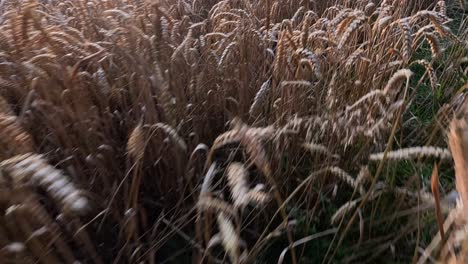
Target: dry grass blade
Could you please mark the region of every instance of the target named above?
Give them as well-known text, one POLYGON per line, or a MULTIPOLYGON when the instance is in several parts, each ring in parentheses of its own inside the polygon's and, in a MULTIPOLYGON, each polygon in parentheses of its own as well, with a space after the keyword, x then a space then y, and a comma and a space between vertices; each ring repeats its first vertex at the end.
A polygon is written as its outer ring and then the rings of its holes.
POLYGON ((437 222, 439 226, 439 230, 442 240, 444 240, 445 234, 443 224, 442 213, 440 203, 440 198, 439 189, 438 184, 439 186, 438 174, 438 170, 437 165, 434 165, 434 166, 431 178, 431 189, 434 196, 435 204, 435 208, 436 212, 437 222))
MULTIPOLYGON (((306 243, 312 240, 317 239, 324 236, 333 234, 337 232, 339 230, 336 228, 332 228, 309 236, 307 237, 301 238, 301 239, 294 242, 290 247, 296 247, 306 243)), ((284 260, 285 254, 286 254, 289 247, 282 251, 278 260, 278 264, 282 264, 284 260)))

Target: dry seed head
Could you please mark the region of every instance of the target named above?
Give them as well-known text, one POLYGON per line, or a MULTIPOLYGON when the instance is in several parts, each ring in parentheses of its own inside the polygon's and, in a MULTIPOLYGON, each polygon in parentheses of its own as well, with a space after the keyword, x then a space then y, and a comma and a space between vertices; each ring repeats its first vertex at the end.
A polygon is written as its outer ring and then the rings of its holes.
POLYGON ((249 202, 255 205, 262 205, 270 201, 271 198, 269 194, 268 194, 263 191, 264 187, 262 184, 258 184, 255 188, 250 190, 247 195, 249 202))
POLYGON ((364 11, 365 15, 367 16, 371 16, 376 9, 376 5, 372 2, 370 2, 365 6, 364 11))
POLYGON ((422 10, 420 11, 419 11, 414 15, 412 19, 414 20, 420 17, 425 18, 427 18, 432 21, 438 24, 442 24, 447 22, 451 20, 446 16, 443 13, 429 10, 422 10))
MULTIPOLYGON (((421 147, 414 147, 396 150, 394 151, 389 151, 386 158, 389 160, 404 160, 421 157, 434 157, 442 159, 450 159, 451 157, 450 151, 446 149, 430 146, 425 146, 421 147)), ((383 160, 384 156, 384 152, 380 153, 376 153, 369 156, 369 160, 376 161, 383 160)))
POLYGON ((228 44, 228 45, 224 50, 219 60, 218 65, 219 66, 223 65, 224 62, 228 56, 231 50, 233 50, 237 44, 237 42, 232 42, 228 44))
POLYGON ((299 81, 282 81, 280 85, 280 89, 282 90, 287 88, 285 87, 289 87, 290 89, 305 88, 311 88, 312 84, 311 82, 302 80, 297 80, 299 81))
POLYGON ((106 96, 110 94, 111 88, 109 83, 107 79, 105 71, 100 67, 99 67, 97 71, 94 75, 96 80, 103 95, 107 95, 106 96))
POLYGON ((214 235, 213 235, 208 242, 206 248, 209 249, 210 249, 217 245, 222 243, 221 235, 219 233, 214 235))
POLYGON ((446 37, 458 44, 463 45, 461 46, 466 46, 452 31, 451 29, 440 22, 435 18, 434 17, 430 17, 430 20, 433 25, 435 29, 438 34, 444 37, 446 37))
POLYGON ((347 202, 339 208, 331 218, 331 224, 336 224, 338 220, 339 220, 343 217, 350 211, 355 208, 359 200, 355 200, 353 201, 349 201, 347 202))
POLYGON ((339 158, 339 155, 331 153, 327 147, 323 145, 315 143, 305 143, 301 145, 303 147, 312 153, 316 152, 325 154, 325 155, 336 158, 339 158))
POLYGON ((397 90, 401 84, 405 79, 409 82, 409 78, 413 75, 411 71, 407 69, 401 69, 396 72, 391 78, 383 90, 385 94, 394 93, 395 93, 399 90, 397 90))
POLYGON ((254 163, 261 172, 268 178, 271 176, 271 169, 268 157, 262 144, 262 140, 271 138, 274 134, 275 130, 273 127, 255 128, 249 127, 239 122, 232 130, 224 133, 217 137, 211 149, 207 160, 207 164, 211 163, 215 150, 227 144, 238 143, 244 147, 250 161, 254 163))
POLYGON ((244 138, 249 138, 256 139, 258 144, 262 140, 271 138, 274 134, 275 130, 272 126, 262 127, 249 127, 242 123, 237 123, 232 130, 226 132, 218 136, 214 142, 211 151, 218 149, 226 145, 239 142, 244 138))
POLYGON ((302 6, 301 7, 297 9, 295 13, 291 19, 291 22, 296 25, 297 25, 297 24, 301 18, 302 15, 304 14, 305 8, 306 7, 302 6))
MULTIPOLYGON (((331 218, 331 224, 335 224, 341 219, 349 212, 352 210, 361 202, 362 198, 358 198, 358 199, 346 202, 344 205, 339 208, 331 218)), ((368 202, 373 200, 383 194, 383 192, 381 191, 378 191, 371 193, 367 200, 368 202)))
POLYGON ((328 170, 336 175, 342 180, 355 189, 358 189, 361 194, 363 194, 365 193, 363 188, 360 184, 360 183, 356 181, 353 177, 343 170, 340 168, 335 166, 333 167, 329 167, 327 168, 328 170))
POLYGON ((155 73, 150 78, 152 85, 157 88, 157 95, 161 105, 163 109, 164 114, 168 123, 172 125, 176 121, 174 116, 175 114, 175 109, 173 97, 169 89, 169 85, 165 79, 164 74, 158 64, 154 68, 155 73))
POLYGON ((374 27, 375 27, 380 30, 382 30, 389 25, 393 18, 392 16, 385 16, 387 17, 383 17, 378 20, 374 27))
POLYGON ((253 102, 250 108, 249 113, 251 116, 256 116, 260 113, 261 109, 267 98, 271 85, 271 81, 270 79, 266 81, 265 81, 260 88, 256 94, 253 102))
POLYGON ((26 245, 20 242, 13 242, 9 244, 2 248, 2 250, 4 250, 8 252, 18 254, 25 251, 26 249, 26 245))
POLYGON ((338 37, 342 35, 344 31, 345 31, 355 18, 352 14, 351 12, 337 27, 334 31, 335 36, 338 37))
POLYGON ((246 168, 240 163, 235 162, 230 164, 227 169, 227 174, 228 184, 230 188, 232 198, 234 202, 234 207, 245 207, 249 202, 247 195, 249 191, 248 185, 247 180, 248 182, 248 172, 246 168))
POLYGON ((447 11, 446 9, 447 9, 445 0, 440 0, 442 1, 438 1, 436 5, 436 6, 439 10, 440 13, 444 15, 446 15, 447 11))
POLYGON ((133 130, 130 135, 127 144, 127 150, 129 155, 132 159, 136 161, 140 161, 143 158, 145 150, 145 137, 143 129, 142 123, 139 123, 133 130))
POLYGON ((407 19, 402 19, 398 23, 403 34, 403 50, 402 54, 404 59, 407 61, 410 59, 412 51, 412 45, 413 41, 411 27, 407 19))
POLYGON ((375 102, 379 100, 379 98, 380 98, 385 96, 385 92, 383 92, 380 90, 373 90, 371 91, 360 98, 352 105, 346 107, 346 112, 348 112, 354 109, 359 106, 365 102, 373 100, 376 100, 372 102, 375 102))
POLYGON ((408 190, 408 189, 401 187, 396 187, 394 188, 393 189, 394 193, 399 195, 408 196, 413 198, 417 198, 420 197, 423 202, 426 203, 432 203, 434 202, 434 198, 433 195, 427 192, 420 190, 422 191, 417 192, 408 190))
POLYGON ((346 19, 352 14, 352 10, 350 9, 343 9, 337 16, 330 21, 329 25, 331 29, 335 29, 337 27, 346 19))
POLYGON ((0 170, 11 177, 14 185, 31 184, 44 188, 48 193, 52 197, 60 204, 62 205, 65 211, 70 211, 74 213, 82 213, 86 211, 89 205, 88 200, 76 186, 61 172, 48 164, 41 155, 29 153, 30 154, 19 155, 0 163, 0 170))
POLYGON ((239 247, 241 240, 235 229, 235 228, 231 220, 222 213, 217 214, 217 220, 221 238, 223 246, 229 257, 232 263, 239 263, 239 247))
POLYGON ((19 124, 15 116, 9 116, 5 114, 0 114, 0 135, 2 136, 2 140, 0 142, 3 149, 1 155, 3 159, 8 158, 14 155, 23 154, 30 152, 33 152, 34 145, 31 136, 26 132, 23 129, 19 124))
POLYGON ((108 16, 114 15, 118 17, 121 17, 126 20, 127 19, 131 18, 131 15, 119 9, 112 9, 108 10, 104 10, 102 14, 108 16))
POLYGON ((160 129, 166 133, 171 139, 172 141, 176 143, 176 144, 183 152, 187 152, 187 146, 184 140, 180 137, 175 129, 171 126, 167 124, 161 123, 157 123, 152 126, 159 129, 160 129))
POLYGON ((218 199, 219 198, 214 198, 207 196, 201 196, 197 204, 198 209, 201 211, 213 211, 217 213, 223 213, 232 216, 236 215, 235 214, 234 208, 230 205, 222 200, 218 199))
POLYGON ((394 60, 396 61, 391 61, 387 63, 383 64, 379 66, 379 74, 383 74, 387 72, 392 70, 398 66, 402 65, 403 63, 403 61, 401 60, 394 60))
POLYGON ((424 66, 428 74, 432 89, 433 89, 434 92, 436 88, 438 83, 436 74, 432 66, 432 64, 425 60, 419 60, 415 62, 418 63, 424 66))
POLYGON ((287 19, 285 19, 281 22, 281 26, 280 28, 281 32, 284 32, 291 35, 293 34, 293 27, 291 21, 287 19))
POLYGON ((361 58, 364 52, 364 50, 360 48, 359 48, 350 55, 346 61, 345 66, 347 68, 351 68, 359 58, 361 58))
POLYGON ((306 42, 308 38, 309 34, 310 27, 313 21, 317 19, 317 15, 313 12, 311 11, 307 11, 302 22, 302 31, 300 41, 301 46, 304 47, 306 46, 306 42))
POLYGON ((369 170, 367 166, 362 166, 359 172, 357 177, 356 178, 356 184, 361 185, 367 181, 371 180, 371 175, 369 170))
POLYGON ((273 71, 274 75, 279 80, 284 73, 284 66, 286 62, 286 50, 287 48, 286 39, 285 35, 288 34, 284 31, 282 31, 280 35, 280 37, 277 44, 277 47, 275 59, 273 67, 273 71))
POLYGON ((441 52, 441 49, 439 41, 437 37, 437 36, 432 33, 427 33, 423 35, 426 37, 425 38, 429 44, 430 46, 433 58, 436 59, 438 58, 441 52))
POLYGON ((27 63, 34 64, 38 64, 54 62, 56 60, 57 56, 55 54, 49 53, 45 53, 47 54, 39 54, 33 57, 27 61, 27 63))
POLYGON ((364 14, 360 13, 357 13, 355 18, 349 25, 346 29, 342 36, 340 40, 337 48, 340 49, 342 49, 354 31, 355 32, 367 19, 367 18, 364 14))

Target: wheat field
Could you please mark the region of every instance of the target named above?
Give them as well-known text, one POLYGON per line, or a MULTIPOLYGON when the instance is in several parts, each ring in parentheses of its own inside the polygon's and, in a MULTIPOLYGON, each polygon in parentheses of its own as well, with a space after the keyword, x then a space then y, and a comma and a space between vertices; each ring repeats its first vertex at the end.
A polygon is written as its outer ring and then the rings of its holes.
POLYGON ((352 263, 468 263, 468 176, 468 3, 463 0, 336 0, 326 1, 286 0, 0 0, 0 263, 352 263))

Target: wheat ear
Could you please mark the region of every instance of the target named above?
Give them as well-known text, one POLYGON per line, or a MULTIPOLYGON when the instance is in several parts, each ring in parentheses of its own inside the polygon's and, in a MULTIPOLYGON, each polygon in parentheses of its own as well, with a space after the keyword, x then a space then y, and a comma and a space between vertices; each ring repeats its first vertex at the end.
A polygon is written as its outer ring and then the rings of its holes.
POLYGON ((60 171, 49 165, 41 155, 29 153, 28 154, 20 155, 6 160, 0 163, 0 170, 12 179, 14 185, 18 186, 29 183, 34 185, 43 187, 59 204, 61 204, 65 212, 71 212, 80 214, 87 211, 89 204, 88 200, 76 186, 60 171))
MULTIPOLYGON (((414 147, 402 149, 397 150, 388 152, 386 158, 389 160, 404 160, 421 157, 436 157, 442 159, 450 159, 451 157, 449 150, 442 148, 435 147, 431 146, 424 146, 422 147, 414 147)), ((378 161, 384 159, 384 153, 376 153, 370 155, 369 160, 374 161, 378 161)))

